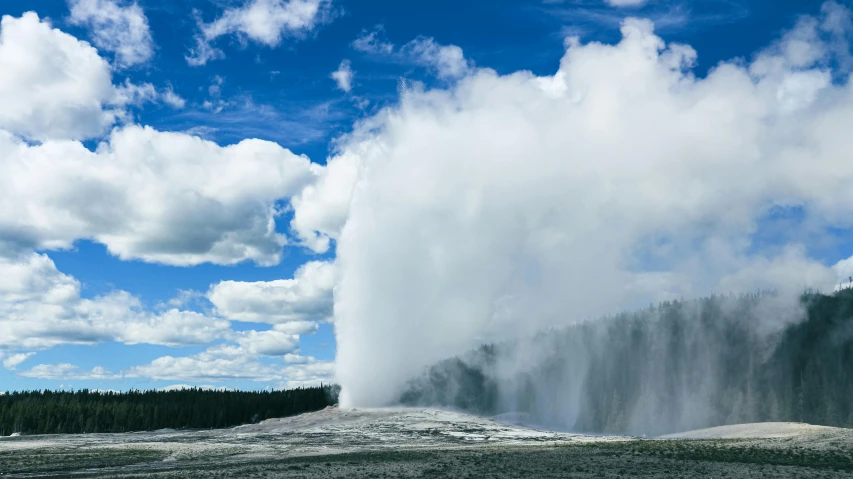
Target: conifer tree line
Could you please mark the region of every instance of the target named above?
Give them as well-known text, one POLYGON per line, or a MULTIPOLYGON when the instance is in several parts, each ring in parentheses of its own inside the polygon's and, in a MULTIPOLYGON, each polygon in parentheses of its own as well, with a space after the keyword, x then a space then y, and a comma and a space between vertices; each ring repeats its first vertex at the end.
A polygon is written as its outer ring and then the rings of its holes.
POLYGON ((848 289, 829 295, 811 292, 792 298, 770 292, 735 296, 716 296, 697 300, 668 302, 643 310, 545 332, 530 340, 487 345, 465 356, 448 359, 427 369, 422 376, 411 381, 401 399, 404 404, 447 406, 489 416, 513 412, 533 423, 572 431, 642 435, 655 435, 730 424, 780 421, 853 428, 853 290, 848 289))
POLYGON ((101 392, 85 390, 73 391, 35 391, 13 392, 0 395, 0 435, 9 435, 16 432, 23 434, 98 433, 110 433, 154 430, 167 428, 180 429, 198 429, 221 428, 257 422, 270 418, 282 417, 319 410, 337 403, 339 386, 320 386, 277 391, 228 391, 197 389, 166 391, 101 392))

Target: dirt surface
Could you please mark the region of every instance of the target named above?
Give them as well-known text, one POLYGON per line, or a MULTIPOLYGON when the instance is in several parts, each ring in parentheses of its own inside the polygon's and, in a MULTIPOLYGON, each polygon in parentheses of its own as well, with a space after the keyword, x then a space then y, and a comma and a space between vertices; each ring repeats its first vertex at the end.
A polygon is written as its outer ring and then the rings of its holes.
POLYGON ((818 426, 802 423, 778 422, 769 422, 767 423, 743 424, 716 427, 662 436, 662 438, 673 439, 716 439, 781 438, 792 438, 796 437, 806 440, 824 436, 828 437, 837 436, 841 438, 853 435, 853 430, 823 426, 818 426))
POLYGON ((741 434, 743 439, 687 440, 683 439, 645 440, 622 437, 590 436, 540 431, 461 414, 425 409, 329 410, 224 430, 202 431, 161 431, 140 433, 51 436, 28 436, 0 439, 0 476, 5 477, 246 477, 340 478, 363 477, 470 477, 475 478, 558 477, 850 477, 853 473, 853 434, 848 430, 825 431, 808 427, 744 426, 747 436, 739 429, 702 434, 741 434))

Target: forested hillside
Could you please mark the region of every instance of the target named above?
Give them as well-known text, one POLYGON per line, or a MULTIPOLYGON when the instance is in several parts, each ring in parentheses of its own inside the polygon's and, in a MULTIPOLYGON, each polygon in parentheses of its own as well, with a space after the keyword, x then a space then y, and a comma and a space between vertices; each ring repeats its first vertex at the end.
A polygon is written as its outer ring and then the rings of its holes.
POLYGON ((63 391, 37 391, 8 393, 0 396, 0 435, 8 435, 15 432, 26 434, 83 433, 144 431, 166 428, 219 428, 257 422, 268 418, 281 417, 319 410, 336 403, 339 388, 335 386, 322 386, 278 391, 220 391, 196 389, 165 391, 96 392, 85 390, 71 392, 63 391))
POLYGON ((770 293, 670 302, 641 311, 583 323, 564 329, 547 332, 528 340, 486 346, 463 357, 449 359, 428 369, 423 376, 412 381, 402 398, 404 404, 448 406, 487 415, 518 412, 530 422, 576 431, 642 434, 656 434, 736 423, 767 421, 792 421, 853 428, 853 290, 844 290, 830 296, 811 292, 789 300, 770 293))

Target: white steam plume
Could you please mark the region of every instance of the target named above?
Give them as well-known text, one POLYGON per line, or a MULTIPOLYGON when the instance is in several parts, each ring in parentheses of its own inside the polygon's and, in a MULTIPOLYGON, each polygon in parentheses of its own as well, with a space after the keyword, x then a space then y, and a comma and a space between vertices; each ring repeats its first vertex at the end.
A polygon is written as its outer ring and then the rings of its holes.
POLYGON ((822 239, 829 227, 849 227, 853 218, 853 134, 853 85, 829 68, 843 32, 829 26, 839 22, 800 22, 795 30, 745 64, 741 61, 723 62, 702 79, 690 73, 697 53, 687 45, 665 45, 648 21, 629 19, 622 26, 623 39, 617 45, 571 41, 555 75, 541 78, 524 71, 502 77, 489 69, 476 69, 447 90, 406 90, 398 106, 367 121, 342 143, 342 154, 330 160, 329 172, 353 171, 352 178, 322 182, 295 202, 301 235, 337 239, 338 282, 335 292, 335 316, 338 345, 337 376, 343 387, 342 404, 372 406, 396 401, 405 382, 434 361, 466 351, 480 341, 515 336, 667 298, 763 288, 802 290, 803 286, 830 288, 837 280, 832 270, 811 258, 797 235, 782 235, 776 248, 753 247, 755 235, 772 222, 772 208, 790 208, 802 215, 802 228, 822 239), (341 231, 330 226, 330 218, 347 218, 341 231), (341 192, 352 190, 352 200, 342 201, 341 192), (809 42, 810 59, 798 53, 809 42))

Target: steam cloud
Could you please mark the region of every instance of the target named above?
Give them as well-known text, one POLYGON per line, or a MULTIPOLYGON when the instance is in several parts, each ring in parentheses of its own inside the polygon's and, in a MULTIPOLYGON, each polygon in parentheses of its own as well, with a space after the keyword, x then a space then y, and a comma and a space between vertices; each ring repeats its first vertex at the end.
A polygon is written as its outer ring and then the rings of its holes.
POLYGON ((850 11, 829 1, 818 18, 802 18, 793 29, 751 59, 722 62, 700 79, 691 72, 698 55, 689 45, 667 44, 654 34, 651 22, 629 18, 622 24, 622 40, 614 45, 567 40, 567 50, 554 76, 539 77, 524 71, 502 76, 489 69, 475 69, 447 89, 405 88, 399 104, 364 122, 344 141, 320 182, 295 200, 294 226, 308 245, 324 251, 330 238, 337 240, 336 332, 338 343, 337 371, 344 406, 378 406, 398 400, 406 382, 432 363, 464 352, 484 341, 524 336, 540 330, 667 299, 763 288, 800 292, 804 287, 833 288, 838 274, 809 255, 807 245, 832 238, 829 228, 849 228, 853 219, 853 135, 853 85, 848 80, 850 11), (773 245, 757 243, 773 231, 773 245), (783 227, 794 217, 797 230, 783 227))
POLYGON ((534 337, 488 345, 463 355, 439 362, 410 382, 400 400, 407 405, 448 407, 554 429, 640 435, 657 435, 729 424, 774 421, 796 421, 835 426, 853 424, 853 411, 844 399, 852 392, 845 370, 850 366, 838 359, 849 344, 839 337, 843 329, 832 318, 844 317, 844 308, 851 305, 850 290, 835 296, 804 294, 801 298, 766 293, 732 296, 715 296, 698 300, 667 302, 655 307, 542 332, 534 337), (808 379, 798 372, 809 371, 808 379))

